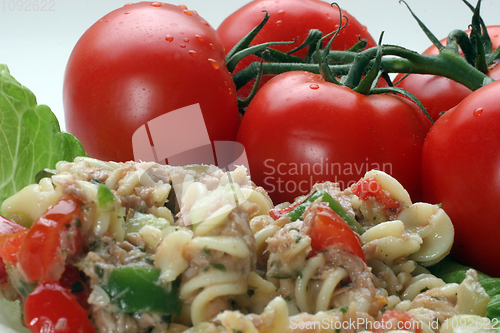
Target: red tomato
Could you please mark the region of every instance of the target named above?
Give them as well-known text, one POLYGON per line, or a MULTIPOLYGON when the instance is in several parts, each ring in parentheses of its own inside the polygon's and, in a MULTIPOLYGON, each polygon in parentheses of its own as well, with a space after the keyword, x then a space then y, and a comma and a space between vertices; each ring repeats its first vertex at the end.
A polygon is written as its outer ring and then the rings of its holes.
POLYGON ((26 326, 34 333, 44 332, 49 333, 93 333, 96 332, 88 317, 86 310, 82 308, 68 290, 56 283, 41 282, 33 292, 28 295, 24 304, 26 326))
POLYGON ((386 310, 382 315, 379 320, 375 328, 375 324, 373 332, 378 333, 393 331, 409 331, 417 333, 423 332, 423 324, 415 319, 410 313, 397 310, 386 310))
POLYGON ((279 219, 280 218, 292 210, 303 202, 303 200, 298 200, 300 201, 296 201, 290 204, 288 207, 279 209, 275 208, 269 210, 269 215, 275 220, 279 219))
POLYGON ((455 230, 455 240, 452 253, 456 259, 488 274, 500 277, 500 258, 494 254, 500 253, 500 243, 497 238, 500 233, 500 207, 497 202, 500 197, 500 81, 495 81, 473 92, 452 110, 448 112, 437 121, 430 131, 423 147, 422 166, 422 182, 425 202, 440 203, 453 222, 455 230))
MULTIPOLYGON (((63 97, 66 128, 81 141, 90 156, 104 160, 124 161, 133 160, 132 135, 140 127, 156 117, 177 109, 198 103, 201 108, 210 141, 235 141, 239 124, 239 116, 234 84, 225 64, 223 47, 214 29, 194 11, 189 11, 186 7, 156 2, 142 2, 126 5, 108 14, 91 26, 78 41, 70 56, 66 69, 64 80, 63 97)), ((167 124, 164 131, 189 131, 189 128, 179 128, 174 124, 167 124)))
MULTIPOLYGON (((445 112, 457 104, 472 92, 470 89, 454 81, 444 77, 433 75, 410 74, 400 82, 397 86, 410 92, 418 98, 433 119, 437 120, 441 113, 445 112)), ((488 30, 494 49, 500 47, 500 26, 489 26, 488 30)), ((500 79, 500 71, 497 66, 498 63, 494 63, 487 74, 494 79, 500 79)), ((433 45, 423 52, 423 54, 438 54, 438 49, 433 45)), ((395 82, 403 78, 405 74, 400 74, 395 78, 395 82)), ((440 41, 444 45, 446 45, 446 38, 440 41)), ((470 30, 465 31, 470 35, 470 30)))
POLYGON ((26 229, 25 227, 18 224, 0 215, 0 235, 14 233, 26 229))
MULTIPOLYGON (((340 22, 340 17, 338 8, 326 2, 318 0, 253 0, 229 16, 220 24, 217 30, 227 53, 249 32, 261 22, 264 17, 263 9, 270 13, 270 19, 255 38, 251 45, 261 44, 266 42, 287 41, 297 40, 294 44, 276 45, 271 48, 284 52, 292 50, 303 43, 306 39, 311 29, 321 30, 324 36, 338 29, 340 22)), ((348 25, 336 36, 331 49, 342 50, 348 49, 364 38, 368 43, 367 47, 376 46, 376 42, 364 26, 348 13, 342 9, 342 13, 348 20, 348 25)), ((237 65, 235 72, 239 71, 255 61, 260 61, 257 56, 248 56, 237 65)), ((242 97, 248 96, 251 90, 253 82, 238 90, 238 95, 242 97)), ((293 55, 305 58, 308 48, 304 48, 293 55)), ((273 76, 266 76, 261 80, 261 85, 268 81, 273 76)), ((341 24, 346 24, 344 19, 341 24)))
POLYGON ((324 81, 320 75, 296 71, 278 75, 262 87, 248 107, 240 127, 238 141, 245 146, 252 180, 267 190, 275 203, 291 201, 299 195, 307 194, 314 183, 322 181, 338 181, 341 187, 346 188, 355 183, 369 170, 378 169, 392 175, 401 182, 416 201, 421 195, 420 173, 421 151, 425 136, 431 126, 430 122, 418 107, 406 99, 395 95, 362 95, 348 88, 324 81))
POLYGON ((4 261, 3 257, 9 263, 17 262, 16 259, 17 250, 18 250, 24 234, 26 229, 26 228, 16 223, 11 221, 4 217, 0 215, 0 283, 8 278, 4 261), (21 232, 23 235, 19 236, 18 232, 21 232))
POLYGON ((361 178, 352 188, 352 192, 362 200, 365 201, 370 198, 374 198, 374 200, 381 204, 384 209, 388 209, 396 213, 400 208, 400 204, 391 197, 389 193, 382 188, 376 179, 373 177, 367 179, 361 178))
POLYGON ((37 281, 54 282, 59 280, 65 269, 65 262, 67 257, 78 252, 81 248, 83 243, 78 220, 81 207, 81 203, 74 197, 69 195, 65 195, 44 214, 34 222, 22 241, 17 258, 18 258, 20 266, 26 278, 33 281, 37 281))
POLYGON ((359 236, 354 233, 345 220, 344 220, 334 211, 326 205, 318 205, 315 209, 315 216, 309 234, 311 241, 311 245, 313 254, 331 247, 335 247, 340 248, 363 259, 366 262, 365 256, 361 246, 359 236))

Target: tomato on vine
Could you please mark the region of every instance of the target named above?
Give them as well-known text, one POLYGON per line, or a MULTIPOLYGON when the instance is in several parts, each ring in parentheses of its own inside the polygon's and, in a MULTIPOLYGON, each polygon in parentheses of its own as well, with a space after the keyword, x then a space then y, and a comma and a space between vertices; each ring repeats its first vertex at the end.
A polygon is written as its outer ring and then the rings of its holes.
POLYGON ((321 75, 299 71, 277 75, 260 89, 248 107, 241 124, 238 139, 246 149, 252 179, 267 190, 275 202, 291 201, 297 196, 306 194, 314 183, 327 180, 338 182, 345 188, 355 183, 370 169, 377 168, 391 174, 400 181, 414 198, 420 197, 420 162, 422 145, 431 124, 422 111, 413 103, 402 97, 390 94, 366 95, 354 91, 350 88, 325 81, 321 75))
MULTIPOLYGON (((366 41, 366 47, 376 46, 376 42, 370 34, 367 28, 346 11, 342 10, 342 21, 340 14, 340 9, 322 0, 256 0, 250 2, 227 17, 217 28, 217 32, 221 39, 227 54, 248 33, 261 22, 265 11, 270 15, 269 21, 254 38, 251 45, 255 45, 269 42, 294 41, 294 43, 277 45, 272 48, 284 52, 289 52, 301 45, 307 39, 311 29, 317 29, 325 35, 337 30, 340 25, 346 25, 335 38, 332 44, 332 49, 339 50, 346 50, 352 47, 362 39, 366 41)), ((238 63, 235 70, 237 72, 246 67, 251 63, 260 59, 255 56, 248 56, 238 63)), ((243 98, 248 96, 252 88, 252 84, 248 84, 238 90, 238 95, 243 98)), ((294 56, 304 59, 307 55, 307 49, 303 48, 293 53, 294 56)), ((273 76, 267 75, 261 79, 261 86, 273 76)))
MULTIPOLYGON (((452 31, 447 38, 438 40, 418 18, 414 13, 410 11, 422 29, 434 44, 425 50, 421 55, 437 55, 444 50, 454 52, 463 57, 471 65, 495 80, 500 78, 499 62, 498 58, 499 54, 497 49, 500 45, 500 26, 496 25, 486 26, 480 15, 480 0, 475 7, 465 2, 473 12, 471 28, 464 31, 458 30, 452 31)), ((397 86, 413 94, 422 104, 433 119, 437 120, 442 114, 455 106, 473 91, 467 86, 443 76, 427 74, 412 74, 400 73, 395 79, 397 86)))
MULTIPOLYGON (((467 96, 472 92, 472 90, 457 82, 441 76, 427 74, 411 74, 405 77, 405 74, 400 74, 395 78, 395 82, 399 82, 397 86, 410 92, 416 96, 420 101, 434 120, 437 120, 442 114, 458 104, 467 96)), ((500 47, 500 26, 488 26, 487 30, 492 42, 493 49, 500 47)), ((486 74, 494 79, 500 79, 500 68, 496 59, 489 67, 486 74)), ((425 55, 439 54, 439 49, 433 45, 421 53, 425 55)), ((446 45, 447 38, 441 40, 442 45, 446 45)), ((471 29, 464 31, 470 35, 471 29)))

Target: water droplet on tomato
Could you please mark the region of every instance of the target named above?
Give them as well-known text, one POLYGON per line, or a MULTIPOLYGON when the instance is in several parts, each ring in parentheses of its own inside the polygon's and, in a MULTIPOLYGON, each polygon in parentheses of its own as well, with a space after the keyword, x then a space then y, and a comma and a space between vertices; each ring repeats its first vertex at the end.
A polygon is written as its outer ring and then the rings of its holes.
POLYGON ((473 111, 473 115, 477 117, 478 116, 480 116, 483 112, 483 108, 477 108, 477 109, 473 111))
POLYGON ((187 37, 183 39, 184 42, 189 43, 190 39, 189 41, 189 37, 188 39, 187 37))
POLYGON ((124 15, 126 15, 130 14, 130 11, 126 11, 125 13, 124 11, 124 15))
POLYGON ((210 58, 208 60, 210 64, 211 64, 214 69, 218 70, 220 67, 219 63, 214 59, 210 58))
POLYGON ((193 50, 189 50, 188 52, 191 56, 197 58, 195 57, 199 57, 198 56, 197 52, 193 50))
POLYGON ((187 10, 188 8, 186 5, 182 4, 177 6, 181 8, 182 8, 187 10))
POLYGON ((124 6, 124 7, 127 6, 134 4, 132 3, 126 3, 124 6))
POLYGON ((151 2, 151 6, 156 7, 161 7, 161 3, 157 2, 153 2, 152 4, 151 2))
POLYGON ((202 36, 198 35, 195 36, 195 37, 199 42, 203 42, 204 40, 204 38, 202 36))
POLYGON ((278 15, 284 15, 285 14, 285 10, 279 10, 278 13, 278 15))
POLYGON ((184 11, 183 9, 183 13, 187 15, 192 16, 192 12, 189 10, 185 9, 184 11))
POLYGON ((319 89, 319 85, 317 84, 311 84, 310 83, 309 88, 315 90, 319 89))
POLYGON ((170 35, 166 35, 165 40, 169 42, 172 42, 174 39, 174 37, 170 35))
POLYGON ((283 22, 281 20, 277 20, 279 21, 276 21, 276 26, 280 27, 281 26, 283 22))
POLYGON ((215 45, 213 43, 209 43, 210 48, 213 50, 215 50, 215 45))
POLYGON ((186 48, 186 46, 187 45, 183 44, 178 45, 182 48, 186 48))

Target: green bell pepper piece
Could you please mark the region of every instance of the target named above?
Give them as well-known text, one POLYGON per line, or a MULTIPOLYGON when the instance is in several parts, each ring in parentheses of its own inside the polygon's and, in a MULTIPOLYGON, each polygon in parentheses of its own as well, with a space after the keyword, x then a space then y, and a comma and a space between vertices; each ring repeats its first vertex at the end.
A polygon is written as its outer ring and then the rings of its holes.
POLYGON ((163 286, 160 280, 160 271, 152 267, 146 267, 135 265, 121 266, 114 268, 110 275, 108 280, 102 287, 108 294, 113 304, 117 305, 119 309, 123 312, 131 313, 136 312, 146 312, 168 314, 179 316, 182 308, 182 302, 179 296, 178 286, 173 282, 163 286))

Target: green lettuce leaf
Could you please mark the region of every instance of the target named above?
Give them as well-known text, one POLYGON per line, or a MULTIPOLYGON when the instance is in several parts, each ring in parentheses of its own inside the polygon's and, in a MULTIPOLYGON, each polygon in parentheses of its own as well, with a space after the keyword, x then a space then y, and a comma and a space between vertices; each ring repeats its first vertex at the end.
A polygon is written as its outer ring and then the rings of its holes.
POLYGON ((19 301, 13 301, 15 302, 8 301, 0 297, 0 332, 5 333, 30 333, 29 329, 22 325, 22 309, 21 305, 19 301))
MULTIPOLYGON (((479 281, 490 297, 490 301, 488 304, 486 316, 491 320, 495 319, 496 324, 500 319, 500 278, 494 278, 478 271, 479 277, 479 281)), ((463 265, 462 265, 450 257, 447 257, 442 261, 429 269, 433 274, 439 277, 448 283, 460 283, 465 277, 467 270, 471 268, 463 265)), ((497 327, 498 323, 494 326, 497 327)))
POLYGON ((61 160, 71 161, 77 156, 86 156, 83 146, 73 135, 60 130, 59 122, 48 106, 44 105, 38 105, 35 96, 30 90, 19 83, 10 73, 6 65, 0 64, 0 204, 7 198, 26 186, 34 182, 36 174, 45 168, 54 168, 56 163, 61 160))

